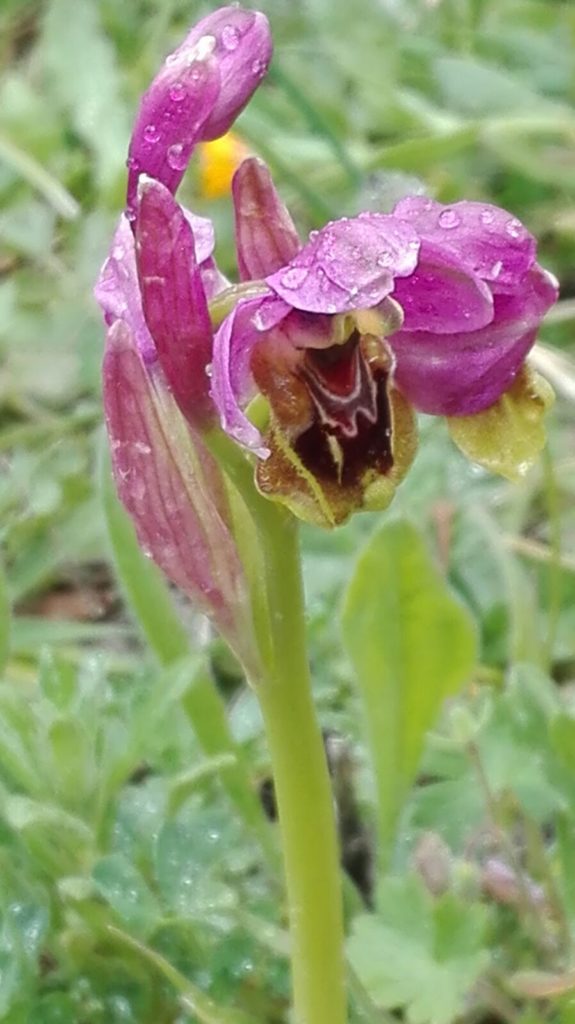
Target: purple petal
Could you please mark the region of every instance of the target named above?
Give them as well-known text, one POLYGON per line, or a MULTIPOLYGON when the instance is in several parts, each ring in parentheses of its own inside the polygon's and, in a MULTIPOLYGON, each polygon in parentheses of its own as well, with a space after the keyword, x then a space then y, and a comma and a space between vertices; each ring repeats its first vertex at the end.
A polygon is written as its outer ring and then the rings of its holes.
POLYGON ((253 348, 264 332, 273 328, 290 309, 282 303, 278 303, 275 297, 266 295, 240 301, 222 324, 215 336, 212 369, 212 397, 220 415, 222 427, 227 433, 245 447, 254 450, 261 459, 269 455, 268 449, 264 446, 260 432, 249 421, 241 409, 255 393, 250 364, 253 348))
POLYGON ((390 215, 378 214, 362 214, 355 218, 332 222, 315 234, 287 266, 268 277, 267 283, 280 296, 298 310, 334 314, 377 305, 393 290, 395 276, 408 276, 415 269, 419 248, 418 236, 413 228, 390 215))
POLYGON ((245 159, 234 175, 232 186, 235 214, 236 242, 240 275, 241 280, 265 278, 290 262, 300 248, 298 235, 290 215, 275 189, 269 170, 264 163, 256 158, 245 159))
POLYGON ((102 309, 106 323, 110 326, 119 320, 124 321, 133 336, 139 352, 144 360, 151 363, 158 357, 143 314, 136 262, 134 238, 127 219, 122 215, 115 233, 109 255, 103 265, 94 290, 96 299, 102 309))
POLYGON ((421 244, 419 263, 413 274, 407 278, 397 278, 392 296, 402 308, 404 315, 403 329, 443 333, 452 333, 477 330, 487 325, 493 317, 493 299, 489 288, 474 272, 462 270, 460 261, 434 244, 426 241, 421 244))
POLYGON ((485 281, 492 283, 494 290, 502 290, 516 285, 535 262, 536 241, 518 219, 499 207, 479 202, 463 201, 447 206, 422 196, 412 196, 400 200, 394 208, 393 215, 411 223, 422 238, 449 252, 460 260, 461 269, 474 272, 485 281))
POLYGON ((195 262, 201 265, 205 263, 212 257, 215 246, 215 233, 213 224, 210 219, 195 214, 186 208, 182 206, 181 210, 192 231, 194 240, 195 262))
POLYGON ((186 52, 183 47, 168 57, 162 69, 142 98, 132 134, 128 158, 127 214, 130 221, 135 218, 137 203, 137 187, 140 174, 146 174, 161 181, 173 194, 179 185, 196 144, 202 137, 202 130, 215 106, 220 90, 220 76, 210 37, 205 37, 186 52))
POLYGON ((191 423, 204 425, 215 417, 209 393, 209 382, 206 372, 212 353, 212 329, 200 271, 195 258, 194 239, 188 219, 169 191, 160 182, 144 178, 139 185, 139 200, 136 224, 136 255, 144 314, 167 382, 180 409, 191 423))
POLYGON ((142 99, 136 119, 128 156, 127 212, 130 219, 135 217, 138 179, 142 172, 159 180, 174 194, 182 178, 196 143, 216 138, 225 133, 246 104, 267 70, 272 48, 268 22, 263 14, 234 7, 224 7, 203 19, 193 28, 184 41, 168 58, 142 99))
POLYGON ((421 411, 435 415, 464 416, 478 412, 492 405, 508 387, 535 341, 542 318, 557 298, 557 285, 545 271, 537 266, 527 274, 518 293, 494 295, 494 321, 482 330, 459 334, 437 334, 421 331, 399 331, 388 339, 396 358, 396 382, 411 403, 421 411))
POLYGON ((214 39, 214 56, 217 60, 221 85, 217 101, 207 121, 202 128, 202 141, 208 141, 219 137, 227 132, 240 113, 267 72, 273 49, 269 23, 265 15, 260 12, 243 9, 237 6, 227 6, 219 9, 208 15, 193 28, 176 54, 198 44, 206 35, 214 39))
POLYGON ((209 614, 238 650, 238 636, 248 646, 242 608, 246 607, 246 586, 238 554, 228 525, 225 491, 219 469, 198 438, 186 425, 161 377, 161 371, 150 374, 140 358, 128 325, 118 320, 110 329, 103 367, 104 402, 114 475, 119 495, 134 522, 140 544, 170 578, 209 614))

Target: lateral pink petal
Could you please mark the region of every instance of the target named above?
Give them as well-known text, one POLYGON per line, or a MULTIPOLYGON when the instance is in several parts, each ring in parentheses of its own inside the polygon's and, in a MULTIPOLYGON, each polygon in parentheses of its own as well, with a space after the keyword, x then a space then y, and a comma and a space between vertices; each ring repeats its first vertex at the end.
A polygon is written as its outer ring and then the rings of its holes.
POLYGON ((189 421, 197 425, 205 425, 215 417, 209 394, 209 382, 206 372, 212 356, 212 329, 200 270, 195 257, 194 239, 189 221, 169 191, 159 182, 146 178, 140 182, 138 211, 136 223, 136 256, 144 315, 153 340, 165 377, 179 407, 189 421))
POLYGON ((234 175, 232 189, 234 203, 236 243, 240 276, 242 280, 265 278, 290 262, 300 248, 298 235, 289 212, 277 193, 269 170, 263 161, 256 158, 245 159, 234 175))
POLYGON ((243 408, 256 393, 250 367, 250 362, 253 349, 262 334, 276 326, 289 312, 289 307, 273 296, 264 295, 240 301, 222 324, 215 336, 212 369, 212 397, 220 415, 222 428, 243 446, 254 451, 261 458, 266 458, 270 451, 264 446, 261 434, 245 415, 243 408))

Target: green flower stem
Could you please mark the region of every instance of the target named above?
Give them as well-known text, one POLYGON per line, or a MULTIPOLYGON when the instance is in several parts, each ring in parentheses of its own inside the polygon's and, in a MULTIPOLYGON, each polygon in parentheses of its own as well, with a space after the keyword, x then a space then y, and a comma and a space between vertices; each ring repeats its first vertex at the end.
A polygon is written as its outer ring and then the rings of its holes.
POLYGON ((265 657, 262 678, 253 680, 261 704, 270 751, 282 840, 290 923, 294 1013, 295 1024, 346 1024, 346 1005, 342 902, 338 844, 332 793, 322 736, 315 715, 308 662, 297 522, 282 507, 260 496, 253 482, 253 466, 226 436, 215 430, 205 440, 236 487, 256 525, 263 552, 264 580, 271 646, 265 657))
POLYGON ((340 870, 332 792, 321 733, 314 712, 307 655, 297 532, 295 521, 286 517, 276 535, 274 566, 269 565, 268 590, 272 614, 272 636, 275 656, 273 675, 259 684, 258 691, 270 749, 284 855, 291 934, 294 1011, 296 1024, 344 1024, 346 1017, 345 975, 340 870))

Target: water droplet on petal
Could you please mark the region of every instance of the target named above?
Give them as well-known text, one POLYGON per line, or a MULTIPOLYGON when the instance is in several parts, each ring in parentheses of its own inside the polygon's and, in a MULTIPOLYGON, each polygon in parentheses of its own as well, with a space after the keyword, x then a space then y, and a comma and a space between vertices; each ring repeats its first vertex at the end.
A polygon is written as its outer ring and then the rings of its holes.
POLYGON ((446 229, 453 229, 459 226, 460 222, 460 217, 456 211, 448 208, 441 212, 438 218, 438 223, 441 228, 446 229))
POLYGON ((137 171, 140 165, 138 159, 133 156, 129 156, 126 161, 126 165, 129 170, 137 171))
POLYGON ((208 378, 211 378, 213 373, 213 368, 212 363, 208 363, 205 368, 205 373, 208 378))
POLYGON ((120 261, 124 258, 125 254, 124 248, 120 245, 116 245, 112 251, 112 255, 115 260, 120 261))
POLYGON ((508 235, 513 238, 517 238, 521 234, 522 226, 521 222, 516 218, 511 218, 506 224, 505 229, 508 235))
POLYGON ((488 207, 486 207, 481 211, 480 218, 481 222, 485 225, 489 225, 494 221, 495 215, 494 211, 488 207))
POLYGON ((257 59, 253 61, 251 67, 252 73, 256 76, 260 77, 264 75, 267 69, 267 63, 261 59, 257 59))
POLYGON ((500 274, 503 268, 503 264, 501 260, 497 260, 491 268, 491 276, 495 281, 500 274))
POLYGON ((156 143, 160 137, 160 133, 157 127, 153 124, 148 124, 144 130, 144 137, 146 141, 152 144, 156 143))
POLYGON ((294 267, 284 272, 281 276, 280 281, 283 287, 290 289, 296 289, 304 282, 308 275, 308 271, 306 268, 294 267))
POLYGON ((175 145, 170 146, 167 152, 167 162, 172 169, 177 171, 182 170, 186 167, 187 161, 187 156, 185 153, 183 145, 179 143, 173 144, 175 145))
POLYGON ((390 266, 393 260, 392 253, 388 250, 383 250, 377 257, 376 262, 379 267, 386 268, 390 266))
POLYGON ((240 42, 240 34, 237 28, 231 25, 227 25, 222 29, 221 40, 225 50, 232 51, 236 50, 240 42))
POLYGON ((169 95, 171 100, 175 103, 179 103, 183 101, 186 95, 186 90, 184 85, 180 82, 175 82, 171 87, 169 91, 169 95))

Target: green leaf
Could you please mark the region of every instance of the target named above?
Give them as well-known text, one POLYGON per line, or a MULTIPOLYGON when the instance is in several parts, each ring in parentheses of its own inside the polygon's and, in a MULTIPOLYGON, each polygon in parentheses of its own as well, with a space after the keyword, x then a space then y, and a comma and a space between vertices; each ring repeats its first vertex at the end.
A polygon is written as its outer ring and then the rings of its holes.
POLYGON ((100 23, 98 5, 94 0, 82 0, 81 4, 75 5, 72 18, 68 0, 51 0, 48 6, 43 32, 43 56, 54 98, 61 108, 70 114, 74 128, 82 139, 90 146, 96 157, 100 182, 105 186, 109 186, 122 171, 126 142, 129 137, 129 120, 124 102, 113 48, 100 23))
POLYGON ((83 810, 92 795, 96 779, 96 769, 93 746, 87 727, 81 722, 70 717, 62 716, 53 722, 48 731, 48 739, 51 757, 51 781, 57 792, 59 797, 66 806, 83 810))
POLYGON ((348 948, 350 961, 370 996, 379 1007, 391 1009, 404 1008, 409 1024, 449 1024, 462 1012, 466 995, 485 969, 489 958, 485 948, 487 915, 486 907, 460 902, 449 892, 436 902, 426 891, 420 879, 413 876, 399 879, 388 878, 380 888, 378 915, 363 915, 355 920, 348 948))
POLYGON ((98 890, 125 924, 138 934, 144 936, 150 933, 160 920, 161 914, 159 904, 142 876, 129 860, 121 854, 112 854, 99 860, 93 871, 93 878, 98 890))
POLYGON ((11 613, 7 582, 2 565, 0 563, 0 673, 2 672, 8 659, 10 646, 10 629, 11 613))
POLYGON ((494 405, 475 415, 449 418, 448 422, 451 438, 466 456, 491 471, 514 481, 520 479, 533 465, 545 444, 544 416, 554 402, 554 391, 545 379, 525 365, 515 378, 511 386, 494 405))
POLYGON ((387 524, 374 535, 360 558, 347 592, 343 614, 344 640, 356 671, 363 701, 372 759, 376 778, 381 856, 385 862, 404 799, 417 771, 426 732, 433 724, 445 698, 458 692, 473 670, 476 654, 475 628, 468 614, 452 595, 437 571, 417 530, 406 521, 395 521, 387 524))
POLYGON ((469 57, 445 56, 436 60, 434 66, 435 74, 443 99, 450 108, 472 117, 519 110, 526 111, 549 108, 553 106, 550 102, 531 90, 528 83, 518 75, 469 57))

